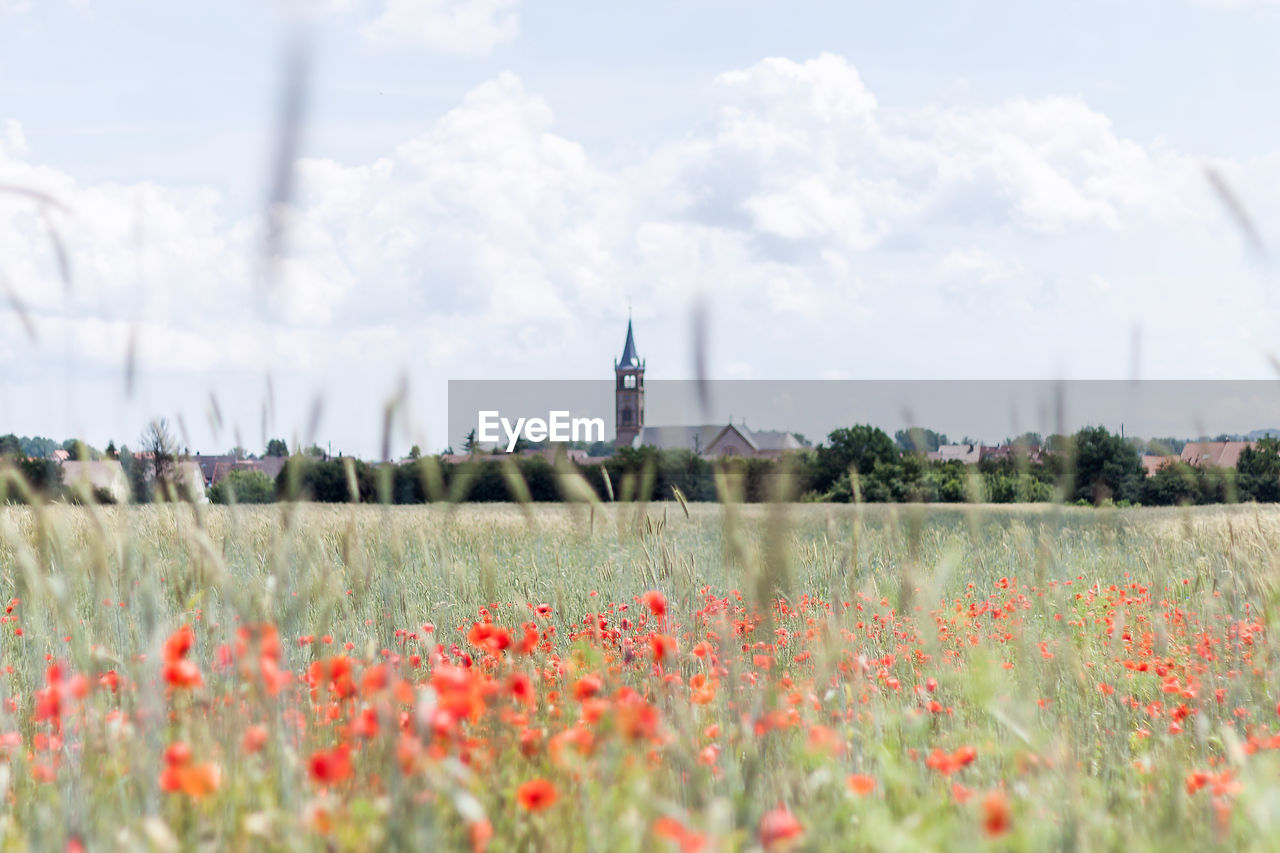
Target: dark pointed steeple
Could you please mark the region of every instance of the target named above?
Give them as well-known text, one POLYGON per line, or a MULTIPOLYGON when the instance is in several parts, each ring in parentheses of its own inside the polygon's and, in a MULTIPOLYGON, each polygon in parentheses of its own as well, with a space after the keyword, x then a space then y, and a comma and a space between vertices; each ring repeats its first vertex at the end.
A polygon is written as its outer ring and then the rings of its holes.
POLYGON ((625 344, 622 355, 616 367, 622 369, 633 368, 640 368, 642 364, 638 356, 635 345, 631 321, 629 317, 625 344))
POLYGON ((615 447, 629 447, 644 426, 644 379, 645 365, 637 353, 631 320, 629 316, 626 338, 622 356, 614 365, 616 381, 615 400, 616 430, 615 447))

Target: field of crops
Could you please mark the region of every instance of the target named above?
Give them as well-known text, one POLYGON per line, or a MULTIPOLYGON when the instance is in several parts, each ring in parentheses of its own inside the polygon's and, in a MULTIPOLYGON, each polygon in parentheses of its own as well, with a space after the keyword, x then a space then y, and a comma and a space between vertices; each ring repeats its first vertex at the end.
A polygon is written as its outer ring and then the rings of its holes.
POLYGON ((1054 508, 735 507, 650 506, 397 508, 304 506, 3 509, 0 513, 0 798, 0 849, 409 849, 512 850, 963 849, 983 844, 1016 849, 1271 849, 1280 830, 1280 696, 1270 619, 1280 578, 1280 510, 1249 508, 1102 511, 1054 508))

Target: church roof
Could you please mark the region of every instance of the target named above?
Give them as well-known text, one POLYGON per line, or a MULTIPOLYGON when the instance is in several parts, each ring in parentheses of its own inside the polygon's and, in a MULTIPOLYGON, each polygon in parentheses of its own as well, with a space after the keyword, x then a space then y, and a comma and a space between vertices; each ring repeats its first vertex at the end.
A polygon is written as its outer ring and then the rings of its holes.
POLYGON ((637 353, 634 341, 632 326, 629 318, 626 339, 622 355, 617 365, 618 368, 641 368, 642 364, 637 353))
POLYGON ((653 446, 658 449, 685 449, 700 453, 706 451, 726 428, 725 424, 710 424, 691 426, 643 426, 632 442, 633 447, 653 446))
POLYGON ((750 430, 744 427, 740 430, 745 433, 751 442, 758 450, 765 451, 792 450, 799 450, 804 447, 796 438, 794 433, 788 431, 770 430, 750 430))
POLYGON ((741 424, 707 424, 691 426, 644 426, 633 440, 632 447, 652 446, 659 449, 687 449, 698 453, 715 452, 714 448, 726 432, 734 431, 756 452, 772 452, 802 449, 802 445, 791 432, 774 430, 752 430, 741 424))

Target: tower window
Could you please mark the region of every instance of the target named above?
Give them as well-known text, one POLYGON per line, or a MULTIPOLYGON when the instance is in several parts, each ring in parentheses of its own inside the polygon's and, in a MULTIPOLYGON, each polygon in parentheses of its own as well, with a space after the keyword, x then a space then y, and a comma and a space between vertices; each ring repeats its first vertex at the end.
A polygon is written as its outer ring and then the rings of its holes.
POLYGON ((621 413, 621 421, 623 425, 632 425, 632 418, 633 414, 631 408, 624 408, 621 413))
POLYGON ((628 374, 623 377, 623 387, 629 389, 633 389, 637 387, 637 377, 633 374, 628 374))

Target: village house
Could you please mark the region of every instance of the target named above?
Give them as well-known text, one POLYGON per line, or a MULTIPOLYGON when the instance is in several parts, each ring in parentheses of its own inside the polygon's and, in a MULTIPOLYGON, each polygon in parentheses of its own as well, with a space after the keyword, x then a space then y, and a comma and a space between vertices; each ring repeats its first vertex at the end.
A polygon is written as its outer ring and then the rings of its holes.
POLYGON ((1148 454, 1141 457, 1145 476, 1149 477, 1153 475, 1163 466, 1176 459, 1178 457, 1148 454))
POLYGON ((800 450, 803 446, 792 433, 778 430, 752 430, 743 423, 730 423, 689 426, 643 426, 633 441, 633 447, 651 446, 661 450, 680 449, 688 450, 706 458, 733 456, 771 458, 778 458, 786 452, 800 450))
MULTIPOLYGON (((196 503, 208 503, 206 483, 200 465, 192 458, 180 457, 173 461, 173 482, 179 491, 180 498, 196 503)), ((150 451, 142 451, 131 454, 136 461, 146 466, 148 481, 153 477, 150 462, 156 455, 150 451)))
POLYGON ((83 490, 91 496, 99 492, 109 495, 112 501, 119 504, 127 503, 130 498, 130 486, 123 468, 119 461, 114 459, 105 459, 94 461, 74 461, 69 459, 60 461, 64 485, 72 489, 83 490))
POLYGON ((931 461, 959 461, 965 464, 977 464, 994 453, 997 449, 996 447, 977 444, 949 444, 939 446, 938 450, 926 452, 926 458, 931 461))
POLYGON ((521 451, 520 455, 525 458, 541 457, 549 463, 555 464, 559 455, 563 453, 569 461, 581 466, 597 464, 605 461, 608 457, 590 455, 586 450, 578 448, 567 448, 553 444, 552 445, 536 448, 527 448, 521 451))
POLYGON ((1201 441, 1187 443, 1179 455, 1143 455, 1142 460, 1146 476, 1151 476, 1164 466, 1175 461, 1180 461, 1192 466, 1233 469, 1237 468, 1240 457, 1246 448, 1255 448, 1257 443, 1252 441, 1201 441))
POLYGON ((1037 445, 1025 445, 1014 442, 993 446, 974 443, 941 445, 936 451, 927 452, 924 456, 931 461, 955 461, 975 465, 985 460, 1024 459, 1031 463, 1041 463, 1052 452, 1045 448, 1037 445))
POLYGON ((1255 447, 1257 442, 1245 441, 1212 441, 1210 442, 1191 442, 1184 446, 1179 458, 1188 464, 1207 467, 1228 468, 1236 468, 1243 449, 1255 447))
POLYGON ((209 455, 195 454, 190 457, 191 461, 197 465, 206 488, 210 488, 222 480, 232 471, 258 471, 275 480, 287 462, 286 457, 268 456, 256 459, 243 459, 231 454, 209 455))
MULTIPOLYGON (((99 491, 106 493, 115 503, 127 503, 131 498, 131 488, 128 478, 120 461, 116 459, 104 459, 89 461, 59 459, 63 484, 74 489, 82 489, 90 494, 99 491)), ((206 488, 199 465, 195 461, 179 459, 175 463, 175 481, 186 499, 199 503, 207 502, 206 488)), ((143 465, 153 454, 148 453, 135 453, 134 458, 143 465)))

